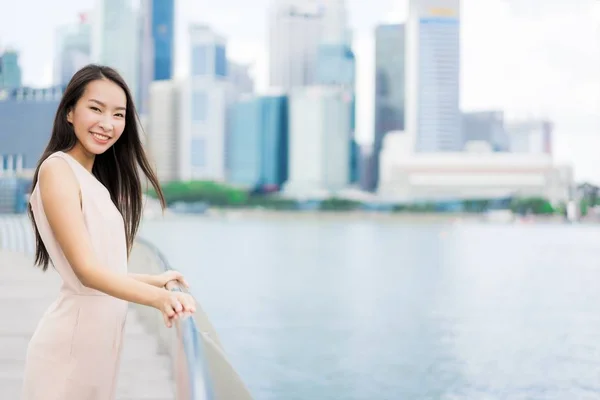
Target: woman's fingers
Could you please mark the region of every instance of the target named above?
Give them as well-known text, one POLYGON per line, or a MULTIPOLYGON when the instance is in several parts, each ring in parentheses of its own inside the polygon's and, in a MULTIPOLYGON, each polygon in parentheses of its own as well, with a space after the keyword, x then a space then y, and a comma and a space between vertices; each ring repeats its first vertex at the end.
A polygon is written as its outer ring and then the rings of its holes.
POLYGON ((171 306, 174 311, 174 312, 178 313, 182 311, 183 310, 183 306, 179 299, 175 296, 172 296, 171 299, 171 306))
POLYGON ((185 294, 180 297, 180 300, 183 306, 184 310, 189 312, 191 313, 195 312, 195 302, 192 296, 188 294, 185 294))
POLYGON ((171 328, 172 324, 171 319, 165 312, 161 313, 163 314, 164 321, 167 328, 171 328))
POLYGON ((192 296, 186 293, 180 293, 171 292, 170 301, 165 304, 162 310, 166 325, 169 329, 172 325, 174 320, 183 319, 187 318, 196 311, 196 306, 195 301, 192 296))

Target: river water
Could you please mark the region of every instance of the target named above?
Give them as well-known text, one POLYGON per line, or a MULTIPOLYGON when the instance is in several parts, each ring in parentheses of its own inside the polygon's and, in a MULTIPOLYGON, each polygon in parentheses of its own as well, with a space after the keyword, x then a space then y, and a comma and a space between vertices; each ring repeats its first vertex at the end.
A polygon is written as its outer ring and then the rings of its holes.
POLYGON ((570 225, 483 225, 474 223, 434 224, 380 221, 245 218, 232 220, 194 216, 145 221, 140 234, 153 242, 190 281, 193 292, 212 319, 230 359, 257 400, 334 399, 338 400, 430 399, 599 399, 600 395, 600 228, 570 225))

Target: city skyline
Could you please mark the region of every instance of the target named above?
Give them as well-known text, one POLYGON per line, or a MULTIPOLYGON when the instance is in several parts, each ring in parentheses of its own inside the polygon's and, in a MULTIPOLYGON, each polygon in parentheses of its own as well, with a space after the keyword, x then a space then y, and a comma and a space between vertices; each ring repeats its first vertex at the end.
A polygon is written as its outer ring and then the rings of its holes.
MULTIPOLYGON (((578 178, 600 181, 600 173, 596 167, 593 149, 600 144, 597 111, 600 89, 598 45, 588 45, 598 41, 598 31, 592 16, 593 0, 580 0, 566 6, 556 2, 487 0, 483 1, 463 0, 463 29, 461 33, 463 56, 461 80, 463 84, 461 96, 463 110, 504 108, 509 115, 516 111, 547 115, 556 122, 555 148, 558 161, 573 161, 578 178)), ((267 15, 266 0, 251 8, 237 0, 226 0, 217 7, 180 1, 176 13, 176 60, 175 75, 180 77, 186 74, 185 50, 186 46, 185 30, 190 22, 205 22, 228 38, 228 52, 235 61, 251 61, 256 54, 257 90, 265 89, 267 15)), ((27 15, 36 29, 32 30, 29 24, 15 24, 29 9, 27 0, 12 7, 10 18, 0 18, 0 43, 19 49, 24 83, 43 86, 51 75, 53 38, 56 28, 62 24, 77 21, 79 11, 92 11, 93 1, 60 0, 41 12, 45 19, 27 15)), ((348 2, 350 26, 354 31, 354 48, 357 56, 358 140, 371 140, 373 127, 373 99, 374 27, 379 22, 401 22, 405 13, 401 0, 394 11, 389 1, 372 1, 368 7, 355 0, 348 2)))

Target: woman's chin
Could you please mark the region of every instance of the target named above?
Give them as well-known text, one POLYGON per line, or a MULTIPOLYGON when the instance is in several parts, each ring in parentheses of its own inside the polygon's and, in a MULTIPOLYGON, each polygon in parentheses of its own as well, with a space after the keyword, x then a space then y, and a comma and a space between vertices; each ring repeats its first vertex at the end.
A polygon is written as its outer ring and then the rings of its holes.
POLYGON ((86 151, 91 154, 96 155, 100 155, 104 153, 109 150, 112 146, 112 143, 107 144, 103 145, 93 142, 91 143, 86 143, 84 146, 86 151))

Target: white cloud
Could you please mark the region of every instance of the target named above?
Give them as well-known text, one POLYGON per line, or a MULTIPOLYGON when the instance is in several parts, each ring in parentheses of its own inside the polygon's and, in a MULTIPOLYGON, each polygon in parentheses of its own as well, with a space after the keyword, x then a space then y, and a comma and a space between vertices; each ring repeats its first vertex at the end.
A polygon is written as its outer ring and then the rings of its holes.
POLYGON ((390 10, 382 19, 382 23, 403 23, 406 21, 408 14, 408 6, 409 0, 394 0, 390 10))

